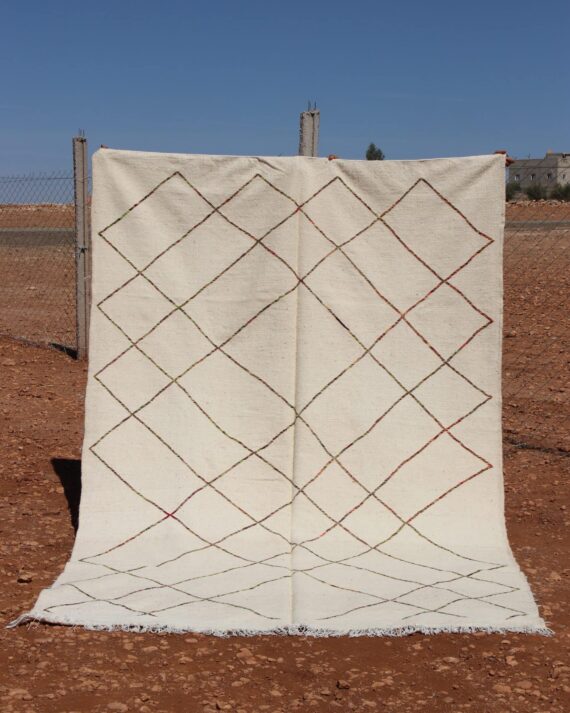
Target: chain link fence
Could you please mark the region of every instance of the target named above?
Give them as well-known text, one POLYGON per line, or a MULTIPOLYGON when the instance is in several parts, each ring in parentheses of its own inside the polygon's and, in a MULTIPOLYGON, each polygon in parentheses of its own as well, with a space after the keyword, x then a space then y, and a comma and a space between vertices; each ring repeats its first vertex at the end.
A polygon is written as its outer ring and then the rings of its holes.
POLYGON ((73 351, 77 349, 76 308, 76 293, 74 180, 72 171, 53 174, 0 177, 0 334, 38 345, 49 345, 73 351))
POLYGON ((567 184, 553 183, 552 157, 548 157, 542 162, 532 162, 532 184, 518 190, 511 183, 508 187, 511 200, 507 203, 504 255, 505 307, 503 354, 503 405, 505 442, 515 447, 539 450, 564 456, 570 453, 570 304, 570 179, 567 184), (541 195, 545 198, 531 200, 529 196, 541 195))

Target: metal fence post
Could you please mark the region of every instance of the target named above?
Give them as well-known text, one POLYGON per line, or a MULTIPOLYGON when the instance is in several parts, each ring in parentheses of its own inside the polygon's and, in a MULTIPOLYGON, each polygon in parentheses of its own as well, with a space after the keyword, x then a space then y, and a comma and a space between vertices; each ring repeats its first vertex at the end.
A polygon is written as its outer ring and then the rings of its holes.
POLYGON ((299 155, 316 157, 318 154, 318 146, 320 122, 320 112, 315 105, 311 108, 310 103, 308 110, 300 113, 300 120, 299 155))
POLYGON ((74 187, 75 207, 76 245, 76 307, 77 355, 79 359, 87 358, 88 350, 89 317, 90 297, 90 238, 88 208, 88 174, 87 139, 83 136, 73 137, 74 187))

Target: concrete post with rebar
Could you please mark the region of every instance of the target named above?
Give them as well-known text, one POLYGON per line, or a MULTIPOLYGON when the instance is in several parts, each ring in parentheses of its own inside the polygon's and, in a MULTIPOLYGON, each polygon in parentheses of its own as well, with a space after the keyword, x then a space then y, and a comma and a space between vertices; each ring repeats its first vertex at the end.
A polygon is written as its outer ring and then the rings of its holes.
POLYGON ((300 126, 299 149, 299 155, 316 157, 318 154, 318 145, 320 121, 320 111, 314 107, 307 110, 300 114, 300 126))
POLYGON ((76 331, 77 355, 79 359, 87 359, 88 351, 90 292, 90 234, 88 208, 88 172, 87 139, 83 136, 73 137, 74 191, 75 210, 76 246, 76 331))

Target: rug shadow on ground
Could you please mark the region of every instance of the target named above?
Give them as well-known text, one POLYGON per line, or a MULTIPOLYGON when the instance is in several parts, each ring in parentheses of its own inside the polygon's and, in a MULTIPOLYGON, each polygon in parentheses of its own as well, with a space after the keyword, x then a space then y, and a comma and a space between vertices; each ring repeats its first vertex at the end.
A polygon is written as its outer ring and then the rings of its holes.
POLYGON ((72 526, 75 532, 77 532, 79 521, 79 508, 81 496, 82 483, 81 476, 81 459, 52 458, 51 462, 54 472, 58 477, 62 485, 67 502, 69 512, 72 526))

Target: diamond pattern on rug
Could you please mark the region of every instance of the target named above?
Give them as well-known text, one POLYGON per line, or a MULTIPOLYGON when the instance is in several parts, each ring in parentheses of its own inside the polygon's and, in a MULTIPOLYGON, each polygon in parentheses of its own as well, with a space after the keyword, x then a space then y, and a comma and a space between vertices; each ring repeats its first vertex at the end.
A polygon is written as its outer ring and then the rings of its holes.
POLYGON ((433 292, 429 297, 407 313, 407 320, 409 324, 425 337, 428 343, 436 353, 446 359, 456 352, 484 327, 490 323, 490 319, 473 307, 459 292, 444 284, 433 292))
POLYGON ((297 206, 294 201, 257 173, 252 179, 248 181, 226 202, 219 208, 219 214, 233 225, 256 240, 260 240, 272 232, 286 220, 295 214, 297 206), (243 219, 247 215, 247 222, 243 219), (263 210, 258 209, 263 205, 263 210))
POLYGON ((401 468, 395 476, 379 488, 378 492, 383 501, 408 521, 416 517, 426 507, 440 499, 451 489, 459 486, 474 474, 481 470, 482 461, 453 440, 448 434, 444 433, 441 437, 434 440, 430 446, 401 468))
POLYGON ((333 312, 336 319, 362 343, 368 346, 392 326, 399 316, 398 311, 383 300, 378 298, 374 286, 362 272, 354 267, 345 255, 337 251, 319 266, 305 279, 304 283, 327 309, 335 305, 333 312), (362 305, 361 310, 354 314, 354 304, 362 305))
POLYGON ((124 257, 138 269, 145 269, 202 222, 208 216, 212 213, 212 207, 180 174, 175 173, 151 191, 115 221, 101 232, 101 236, 108 240, 124 257), (158 222, 160 231, 154 227, 158 222))
POLYGON ((365 229, 377 220, 377 215, 341 181, 334 180, 325 186, 303 205, 303 212, 307 217, 323 235, 335 245, 340 245, 365 229), (342 218, 347 215, 351 215, 350 228, 345 227, 346 223, 342 218))
POLYGON ((181 309, 218 345, 224 343, 244 328, 258 315, 275 303, 283 296, 295 288, 297 283, 294 273, 278 260, 267 261, 267 252, 257 246, 206 287, 181 309), (230 297, 243 287, 242 298, 238 303, 230 297), (253 274, 257 276, 256 282, 250 282, 249 277, 253 274))
POLYGON ((216 213, 213 213, 181 240, 170 247, 145 270, 145 274, 162 292, 166 293, 178 305, 183 305, 200 291, 206 288, 224 269, 236 262, 252 247, 251 239, 216 213), (194 268, 198 264, 208 266, 199 271, 194 268))
POLYGON ((171 303, 166 297, 162 297, 143 276, 137 275, 134 279, 130 280, 122 287, 111 294, 96 307, 102 314, 132 341, 137 341, 160 325, 165 318, 171 313, 171 303))
POLYGON ((408 249, 384 223, 378 221, 345 247, 344 251, 357 267, 363 271, 371 282, 386 300, 402 313, 407 311, 440 283, 440 279, 408 249), (406 280, 401 279, 402 274, 406 275, 406 280))
POLYGON ((153 365, 160 365, 160 369, 172 379, 178 378, 203 360, 215 349, 204 335, 180 310, 176 310, 167 318, 140 340, 137 346, 153 365), (176 344, 183 343, 185 349, 165 349, 164 345, 176 344))
MULTIPOLYGON (((425 336, 422 330, 433 328, 434 320, 424 316, 435 311, 442 315, 443 327, 440 331, 445 338, 455 325, 449 323, 449 319, 454 318, 461 293, 442 283, 442 278, 396 234, 393 225, 388 224, 385 213, 381 219, 385 224, 378 223, 378 217, 341 181, 332 181, 301 207, 301 220, 308 219, 316 244, 321 246, 315 258, 309 258, 302 272, 307 276, 301 282, 297 276, 297 264, 290 263, 294 255, 288 247, 274 252, 276 259, 268 262, 262 241, 264 237, 272 239, 275 247, 287 240, 285 226, 298 209, 294 202, 259 177, 255 177, 232 197, 225 206, 208 219, 219 221, 226 218, 230 227, 225 229, 232 241, 236 230, 256 241, 252 249, 235 258, 242 246, 236 244, 236 253, 224 255, 228 262, 206 285, 195 286, 196 294, 188 297, 178 293, 173 300, 166 291, 166 283, 157 286, 151 277, 161 280, 161 275, 172 274, 174 261, 179 264, 189 257, 185 254, 178 259, 176 253, 182 251, 186 243, 191 244, 191 231, 172 248, 163 253, 150 267, 146 279, 170 300, 174 306, 184 300, 181 310, 173 312, 179 322, 181 313, 187 316, 193 327, 205 341, 212 345, 211 351, 207 353, 205 343, 200 345, 205 353, 180 372, 176 384, 197 408, 190 408, 178 389, 170 388, 155 398, 169 401, 168 411, 178 412, 186 423, 189 413, 195 414, 189 431, 195 435, 205 428, 211 440, 211 430, 217 429, 220 445, 225 444, 218 452, 228 450, 224 438, 232 440, 236 446, 234 454, 234 464, 218 462, 210 455, 202 462, 187 467, 199 477, 205 477, 199 473, 207 472, 206 482, 217 483, 214 491, 206 487, 191 495, 176 511, 177 518, 192 523, 193 531, 207 542, 221 529, 209 521, 207 513, 215 511, 223 518, 227 511, 227 530, 221 537, 231 547, 236 547, 236 539, 243 532, 247 541, 252 528, 268 527, 263 524, 263 518, 276 516, 269 506, 274 500, 274 492, 267 500, 267 505, 250 514, 245 507, 246 503, 236 504, 242 490, 239 473, 249 481, 257 468, 267 482, 276 482, 283 490, 283 498, 278 511, 290 504, 287 498, 292 494, 296 503, 298 487, 289 474, 281 472, 259 454, 259 449, 272 443, 272 433, 264 433, 257 428, 252 433, 242 429, 247 420, 237 409, 228 413, 237 415, 235 421, 227 421, 228 412, 223 413, 227 399, 237 404, 246 402, 248 393, 253 389, 259 391, 257 401, 265 389, 269 399, 267 408, 271 409, 270 402, 278 409, 290 401, 262 377, 252 372, 243 362, 247 354, 241 354, 231 341, 240 337, 242 344, 247 344, 247 330, 255 329, 255 319, 270 319, 270 310, 279 309, 280 301, 287 298, 300 287, 298 307, 304 318, 298 320, 301 325, 314 323, 324 319, 335 325, 333 332, 337 337, 334 343, 324 345, 312 339, 313 334, 299 334, 301 355, 307 355, 307 364, 317 364, 317 373, 312 377, 310 369, 303 373, 305 378, 297 385, 302 405, 297 428, 301 429, 316 441, 317 452, 321 449, 325 451, 324 460, 317 471, 303 486, 299 494, 320 516, 327 525, 317 538, 321 547, 325 544, 327 533, 339 528, 362 545, 361 553, 375 548, 374 543, 359 534, 371 517, 377 517, 379 524, 377 536, 388 541, 400 532, 405 525, 402 515, 379 499, 375 491, 382 488, 394 489, 394 475, 399 469, 412 468, 410 464, 426 447, 421 447, 401 461, 388 475, 382 474, 374 491, 368 491, 341 461, 336 461, 334 450, 342 452, 357 448, 376 429, 383 419, 388 424, 403 398, 416 400, 424 419, 433 419, 443 427, 440 418, 422 403, 420 394, 429 392, 428 385, 433 384, 432 390, 437 392, 436 379, 444 367, 448 371, 442 360, 462 348, 455 337, 472 338, 473 333, 490 322, 489 318, 483 320, 480 312, 475 310, 465 298, 462 306, 471 319, 467 320, 462 313, 460 321, 462 332, 453 334, 455 342, 442 344, 441 334, 432 333, 425 336), (372 271, 373 279, 367 274, 370 265, 359 264, 358 241, 381 241, 384 252, 378 251, 388 265, 405 255, 417 274, 409 283, 416 285, 403 304, 401 289, 399 293, 400 303, 398 307, 380 291, 386 288, 396 291, 395 286, 390 288, 388 276, 393 271, 384 269, 372 271), (397 334, 402 335, 420 351, 431 350, 431 371, 415 375, 416 381, 406 374, 408 382, 405 386, 381 359, 391 353, 383 349, 382 340, 391 336, 392 342, 397 334), (232 373, 232 377, 223 382, 233 384, 236 390, 233 396, 227 392, 227 387, 216 396, 214 379, 208 376, 207 370, 212 364, 214 373, 219 372, 214 362, 222 362, 232 373), (359 302, 377 308, 377 318, 373 312, 363 315, 361 323, 346 324, 350 309, 343 315, 343 303, 359 302), (357 229, 352 235, 337 232, 334 212, 330 212, 331 199, 336 210, 344 214, 348 209, 358 217, 353 223, 357 229), (252 285, 252 293, 240 303, 228 302, 225 295, 232 295, 244 282, 248 274, 263 274, 263 282, 252 285), (327 354, 332 349, 340 355, 336 362, 328 360, 332 369, 330 373, 323 373, 320 361, 310 349, 311 344, 322 346, 327 354), (334 416, 335 404, 353 405, 354 421, 346 417, 345 409, 336 421, 330 421, 330 416, 334 416), (240 224, 240 218, 244 213, 244 205, 252 206, 245 212, 263 219, 246 226, 240 224), (265 204, 269 200, 270 210, 261 215, 252 209, 261 199, 262 194, 265 204), (218 320, 212 320, 212 316, 219 313, 220 309, 226 313, 223 332, 218 332, 218 320), (377 383, 380 401, 371 400, 370 383, 377 383), (335 493, 341 491, 345 494, 342 502, 338 502, 335 493), (338 428, 347 430, 343 439, 338 437, 338 428), (311 420, 320 424, 316 432, 311 424, 311 420), (371 369, 377 372, 374 379, 368 373, 371 369), (254 457, 255 467, 249 464, 250 457, 254 457), (272 224, 267 222, 267 215, 273 216, 272 224), (327 423, 331 425, 331 434, 327 435, 327 423), (416 390, 407 396, 406 388, 416 390), (331 245, 330 251, 325 248, 326 241, 331 245), (319 312, 318 319, 309 313, 319 312), (243 455, 244 448, 250 455, 243 455), (339 352, 339 347, 343 342, 344 346, 339 352), (350 281, 343 286, 348 276, 350 281), (268 267, 275 272, 267 272, 268 267)), ((185 462, 195 456, 196 447, 185 448, 174 432, 157 436, 185 462), (176 448, 169 442, 168 438, 176 444, 176 448)), ((418 211, 424 210, 428 198, 424 189, 417 186, 401 200, 411 200, 410 196, 415 191, 414 199, 419 205, 418 211)), ((274 534, 273 545, 265 555, 270 557, 283 549, 278 536, 274 534)), ((141 411, 143 422, 153 431, 153 425, 149 420, 152 404, 141 411)), ((292 413, 283 420, 275 438, 287 429, 292 413)), ((436 406, 435 410, 449 421, 451 410, 436 406)), ((409 242, 414 244, 415 236, 404 224, 403 229, 409 242)), ((397 225, 399 212, 397 206, 392 210, 391 223, 397 225)), ((453 413, 457 420, 466 416, 469 409, 462 414, 453 413)), ((477 391, 463 379, 462 387, 477 391)), ((401 432, 402 424, 395 419, 396 429, 401 432)), ((442 240, 449 240, 448 232, 443 231, 442 240)), ((206 222, 196 230, 207 231, 206 222)), ((458 256, 465 259, 470 258, 459 250, 458 256)), ((458 402, 464 405, 466 400, 463 396, 458 402)), ((481 394, 477 393, 477 403, 481 402, 481 394)), ((402 370, 402 366, 396 366, 394 370, 402 370)), ((179 371, 182 365, 178 364, 175 370, 179 371)), ((473 252, 481 246, 475 244, 473 252)), ((424 501, 413 504, 418 507, 424 501)), ((305 542, 315 539, 309 536, 305 542)), ((395 353, 401 354, 401 347, 395 353)))
POLYGON ((382 219, 406 248, 412 251, 422 263, 443 279, 460 269, 476 254, 491 242, 491 238, 476 229, 463 214, 426 181, 422 179, 417 182, 395 205, 383 214, 382 219), (426 240, 426 236, 436 236, 436 240, 426 240))
POLYGON ((52 612, 86 604, 114 618, 117 610, 168 623, 183 615, 211 620, 213 607, 221 631, 244 619, 263 627, 279 626, 286 601, 299 602, 298 620, 322 622, 322 627, 365 626, 373 611, 404 626, 411 620, 461 621, 471 602, 482 602, 498 619, 526 614, 492 598, 516 589, 492 578, 510 563, 478 561, 422 530, 422 514, 494 467, 455 427, 464 424, 492 397, 453 361, 494 322, 453 280, 494 243, 427 179, 416 180, 382 213, 371 207, 345 179, 335 176, 302 200, 258 173, 214 201, 192 176, 175 171, 97 234, 100 242, 125 264, 125 280, 96 302, 97 317, 113 325, 128 346, 111 355, 94 377, 97 386, 122 407, 126 414, 87 448, 113 478, 149 511, 148 522, 80 560, 94 575, 61 583, 73 593, 49 608, 52 612))
POLYGON ((370 356, 366 356, 348 369, 303 411, 303 419, 313 428, 327 449, 340 451, 364 437, 375 425, 380 416, 390 409, 393 405, 405 392, 390 375, 380 368, 370 356))
POLYGON ((424 340, 419 337, 405 321, 401 320, 378 341, 377 341, 371 350, 371 355, 381 363, 390 365, 391 373, 407 390, 411 390, 441 367, 441 361, 429 347, 424 340))

